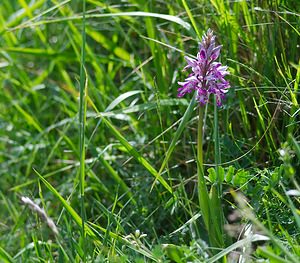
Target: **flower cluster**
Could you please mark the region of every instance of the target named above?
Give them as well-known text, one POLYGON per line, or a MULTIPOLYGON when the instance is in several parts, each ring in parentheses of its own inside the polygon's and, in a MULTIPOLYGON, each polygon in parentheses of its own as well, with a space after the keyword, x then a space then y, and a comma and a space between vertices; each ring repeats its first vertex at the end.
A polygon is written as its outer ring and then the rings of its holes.
POLYGON ((222 45, 216 46, 215 41, 215 36, 213 35, 213 31, 209 29, 206 34, 203 35, 202 39, 196 59, 191 58, 186 56, 185 58, 188 64, 184 69, 185 70, 191 68, 192 72, 184 82, 177 82, 181 86, 178 90, 178 97, 181 97, 188 93, 192 92, 193 90, 197 91, 197 101, 202 105, 206 104, 208 100, 210 94, 215 94, 217 101, 217 105, 220 106, 222 105, 222 101, 225 97, 225 94, 230 86, 229 82, 224 79, 225 76, 230 73, 227 70, 227 66, 222 66, 220 62, 215 62, 219 56, 222 45))

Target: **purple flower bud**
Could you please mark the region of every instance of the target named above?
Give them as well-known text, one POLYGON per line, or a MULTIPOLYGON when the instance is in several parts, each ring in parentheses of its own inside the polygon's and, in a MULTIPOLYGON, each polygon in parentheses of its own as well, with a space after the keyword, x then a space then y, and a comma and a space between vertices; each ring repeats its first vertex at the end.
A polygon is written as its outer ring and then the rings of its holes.
POLYGON ((218 46, 212 50, 211 59, 214 60, 215 60, 219 57, 220 51, 222 47, 221 45, 219 46, 218 46))
POLYGON ((197 81, 193 80, 189 80, 184 82, 179 82, 177 83, 183 87, 178 88, 178 97, 183 97, 186 93, 190 93, 193 90, 195 90, 195 86, 197 85, 197 81))
POLYGON ((206 60, 207 59, 206 50, 202 48, 200 51, 200 57, 202 60, 206 60))
POLYGON ((201 88, 197 90, 197 100, 201 105, 205 105, 206 104, 208 100, 208 96, 209 94, 207 90, 203 89, 202 90, 201 88))
POLYGON ((187 66, 184 67, 184 70, 191 68, 192 72, 184 82, 177 82, 181 87, 178 88, 178 97, 183 97, 187 93, 189 93, 193 91, 197 91, 197 100, 200 105, 205 105, 208 101, 209 95, 213 93, 216 97, 217 105, 220 106, 222 105, 222 101, 225 97, 225 95, 230 87, 230 83, 223 78, 229 74, 227 66, 222 66, 221 62, 214 62, 219 57, 222 46, 216 46, 215 37, 212 30, 208 29, 207 33, 203 35, 202 40, 199 46, 199 51, 196 60, 186 56, 185 59, 187 62, 187 66))
POLYGON ((184 57, 188 64, 184 69, 184 70, 191 67, 196 67, 197 65, 197 61, 193 59, 188 57, 189 56, 186 56, 184 57))

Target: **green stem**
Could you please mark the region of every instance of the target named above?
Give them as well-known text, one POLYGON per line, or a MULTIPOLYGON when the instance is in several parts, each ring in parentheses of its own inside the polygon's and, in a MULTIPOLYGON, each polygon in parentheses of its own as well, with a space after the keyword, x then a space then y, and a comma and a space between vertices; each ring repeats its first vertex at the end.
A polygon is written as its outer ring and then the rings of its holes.
MULTIPOLYGON (((219 169, 219 164, 221 163, 220 150, 219 139, 218 118, 218 109, 217 105, 216 96, 214 96, 214 144, 215 160, 216 168, 215 168, 217 180, 216 181, 216 190, 215 196, 211 196, 212 200, 213 198, 216 206, 212 209, 215 209, 215 218, 217 218, 217 221, 215 225, 218 235, 218 246, 223 247, 224 245, 224 234, 223 232, 224 218, 222 206, 222 180, 219 169)), ((222 262, 226 262, 226 258, 224 257, 222 262)))
POLYGON ((220 154, 219 139, 218 119, 218 109, 216 101, 216 95, 214 98, 215 102, 214 100, 214 145, 215 161, 216 169, 215 167, 217 178, 218 190, 218 194, 220 194, 222 184, 219 172, 219 165, 221 162, 220 154))
POLYGON ((85 203, 84 199, 85 185, 84 187, 85 181, 85 133, 86 111, 86 84, 85 61, 85 44, 86 40, 85 25, 85 13, 86 5, 85 0, 83 0, 83 9, 82 32, 82 39, 81 56, 80 79, 80 90, 79 113, 79 134, 80 156, 80 188, 81 210, 81 214, 82 224, 81 233, 83 245, 83 262, 86 262, 86 254, 85 233, 85 208, 84 203, 85 203))
POLYGON ((203 171, 203 124, 204 112, 204 108, 201 106, 199 106, 198 117, 199 115, 198 125, 198 129, 197 146, 197 154, 199 169, 200 167, 203 171))
POLYGON ((210 219, 209 202, 209 198, 205 180, 204 176, 203 159, 203 126, 204 112, 204 108, 203 106, 199 106, 199 110, 198 114, 199 116, 198 125, 197 146, 197 156, 198 178, 198 195, 200 208, 204 222, 208 232, 209 232, 210 226, 210 219))

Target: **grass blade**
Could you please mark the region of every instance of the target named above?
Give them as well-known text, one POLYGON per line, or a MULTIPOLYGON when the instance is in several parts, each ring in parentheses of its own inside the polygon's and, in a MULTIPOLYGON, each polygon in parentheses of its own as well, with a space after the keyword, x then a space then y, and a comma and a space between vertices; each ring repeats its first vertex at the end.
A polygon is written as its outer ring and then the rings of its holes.
MULTIPOLYGON (((80 216, 77 213, 68 203, 59 193, 49 182, 45 179, 44 178, 38 171, 33 168, 34 172, 38 175, 39 178, 44 184, 54 195, 61 203, 70 215, 73 218, 77 225, 81 227, 82 225, 82 220, 80 216)), ((88 227, 86 223, 85 223, 84 227, 85 229, 85 233, 87 234, 94 239, 96 238, 96 236, 94 232, 88 227)), ((102 228, 102 230, 106 230, 104 229, 102 228)))
POLYGON ((193 16, 185 0, 182 0, 183 5, 186 11, 191 22, 193 26, 193 28, 195 31, 199 39, 201 39, 201 35, 199 31, 193 16))
POLYGON ((0 259, 3 260, 4 263, 13 263, 14 261, 12 257, 7 253, 9 252, 6 252, 1 246, 0 249, 0 259))
POLYGON ((80 65, 80 86, 79 109, 79 144, 80 150, 79 148, 80 160, 80 191, 81 207, 82 233, 81 233, 83 241, 83 262, 86 262, 86 251, 85 230, 86 213, 85 210, 85 197, 84 199, 85 191, 85 129, 86 121, 87 99, 87 82, 88 80, 87 73, 85 70, 85 55, 86 31, 85 27, 86 21, 85 16, 86 4, 85 0, 83 0, 83 7, 82 34, 81 58, 80 65))
POLYGON ((269 240, 268 238, 263 236, 258 235, 254 235, 247 238, 243 239, 236 242, 228 247, 224 249, 219 253, 210 258, 207 262, 207 263, 211 263, 216 262, 228 254, 232 251, 240 247, 242 247, 252 242, 257 241, 269 240))
POLYGON ((130 144, 122 135, 109 121, 104 118, 102 118, 103 121, 109 129, 113 134, 126 149, 129 154, 133 157, 149 171, 155 178, 157 180, 164 186, 166 190, 171 193, 173 192, 171 187, 170 186, 164 179, 146 159, 142 157, 134 147, 130 145, 130 144))
POLYGON ((178 140, 191 117, 194 110, 194 108, 196 105, 196 93, 195 93, 189 105, 186 110, 180 123, 178 127, 178 128, 173 136, 173 138, 165 155, 163 162, 159 171, 159 174, 161 174, 166 166, 170 157, 172 153, 175 148, 176 144, 178 141, 178 140))
MULTIPOLYGON (((124 12, 118 13, 96 14, 92 14, 86 15, 86 19, 95 18, 116 17, 151 17, 158 18, 179 24, 180 25, 187 30, 191 30, 191 28, 190 24, 184 21, 180 18, 179 17, 165 14, 146 12, 136 11, 138 12, 124 12)), ((74 16, 58 18, 49 20, 43 20, 36 22, 32 22, 30 23, 26 22, 14 28, 10 28, 9 30, 14 30, 22 28, 33 27, 39 26, 45 24, 58 23, 68 21, 74 21, 83 19, 83 17, 79 15, 78 16, 74 16)))

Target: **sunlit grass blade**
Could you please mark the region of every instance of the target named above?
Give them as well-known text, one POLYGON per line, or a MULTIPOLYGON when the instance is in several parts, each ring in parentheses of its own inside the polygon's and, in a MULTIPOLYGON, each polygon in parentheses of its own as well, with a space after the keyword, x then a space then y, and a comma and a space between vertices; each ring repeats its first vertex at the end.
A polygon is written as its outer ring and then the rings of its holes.
POLYGON ((231 252, 239 248, 256 241, 266 241, 270 239, 264 236, 254 234, 254 235, 244 239, 238 241, 234 243, 226 248, 222 249, 223 250, 212 257, 210 258, 205 262, 210 263, 219 262, 220 259, 227 255, 231 252))
MULTIPOLYGON (((111 111, 106 111, 101 113, 100 116, 107 117, 117 117, 119 113, 120 114, 127 114, 137 112, 147 111, 158 108, 157 107, 157 103, 155 102, 149 102, 145 103, 132 106, 122 108, 122 109, 111 111)), ((188 105, 186 100, 178 99, 164 99, 160 100, 160 106, 162 107, 169 106, 188 105)))
MULTIPOLYGON (((191 28, 190 24, 184 21, 180 18, 175 16, 164 14, 136 11, 138 12, 124 12, 118 13, 96 14, 88 14, 86 15, 86 19, 96 18, 115 17, 153 17, 158 18, 179 24, 180 25, 184 28, 188 30, 192 29, 191 28)), ((14 30, 22 28, 33 27, 39 26, 45 24, 59 23, 67 21, 72 21, 81 20, 82 16, 78 15, 76 16, 65 17, 59 18, 54 18, 50 20, 43 20, 36 22, 27 23, 27 22, 16 27, 15 28, 9 28, 9 30, 14 30)), ((11 27, 11 25, 7 26, 11 27)))
MULTIPOLYGON (((19 54, 32 55, 40 57, 42 56, 49 57, 57 56, 62 54, 53 50, 49 49, 33 48, 15 47, 2 47, 1 46, 0 51, 3 51, 15 53, 19 54)), ((71 55, 68 57, 71 58, 71 55)))
MULTIPOLYGON (((39 178, 54 196, 60 201, 63 206, 74 220, 76 224, 80 227, 82 226, 82 219, 77 213, 68 203, 59 193, 49 182, 45 179, 44 178, 38 171, 34 169, 35 173, 37 174, 39 178)), ((96 240, 96 236, 94 232, 88 227, 86 223, 85 222, 84 229, 85 227, 85 232, 91 237, 96 240)))
MULTIPOLYGON (((3 28, 1 32, 0 30, 0 35, 7 30, 7 28, 14 26, 20 22, 23 19, 27 16, 27 14, 23 9, 21 12, 19 11, 11 15, 11 19, 9 19, 9 22, 5 25, 4 30, 3 28)), ((28 11, 32 12, 40 7, 44 4, 45 0, 40 0, 32 3, 29 7, 28 11)))
POLYGON ((161 174, 166 166, 172 153, 173 152, 178 141, 187 124, 191 117, 195 107, 197 103, 196 100, 196 95, 195 93, 187 108, 179 125, 176 131, 173 136, 172 140, 169 145, 169 147, 165 155, 165 157, 159 171, 159 174, 161 174))
POLYGON ((293 146, 298 159, 298 162, 300 162, 300 146, 298 142, 296 140, 291 134, 289 137, 289 138, 291 141, 293 146))
POLYGON ((268 250, 262 247, 259 247, 257 252, 258 252, 260 256, 261 255, 263 256, 269 260, 269 262, 284 263, 291 263, 294 261, 291 261, 285 258, 283 258, 277 255, 271 251, 268 250))
POLYGON ((201 40, 201 34, 196 23, 194 18, 190 10, 190 9, 187 4, 185 0, 182 0, 182 3, 184 7, 186 12, 187 12, 189 18, 192 24, 193 28, 195 31, 197 35, 199 40, 201 40))
POLYGON ((99 160, 103 166, 108 172, 117 184, 120 185, 121 190, 128 195, 128 196, 135 205, 136 203, 136 202, 131 191, 128 187, 127 185, 119 175, 107 161, 101 156, 100 155, 99 160))
POLYGON ((134 147, 130 145, 130 144, 124 137, 109 121, 104 118, 102 118, 103 121, 112 133, 126 149, 131 156, 133 157, 141 164, 155 177, 155 180, 157 180, 163 185, 166 190, 171 193, 173 192, 171 187, 170 186, 164 179, 146 159, 142 157, 134 147))
POLYGON ((288 249, 281 241, 278 237, 273 234, 263 223, 258 220, 256 216, 253 212, 248 206, 241 194, 238 194, 233 191, 231 191, 231 193, 235 199, 239 206, 240 210, 239 210, 244 217, 249 219, 257 228, 263 231, 270 239, 281 251, 285 256, 285 259, 290 261, 291 262, 295 263, 299 262, 300 256, 300 255, 292 254, 288 249))
MULTIPOLYGON (((134 91, 129 91, 124 93, 120 95, 111 102, 107 107, 104 112, 101 113, 102 117, 103 116, 109 112, 113 112, 112 110, 126 99, 130 98, 130 97, 143 92, 144 91, 138 90, 132 90, 134 91)), ((87 143, 88 146, 90 142, 97 131, 102 121, 102 118, 100 118, 95 127, 87 143)), ((97 108, 96 112, 99 113, 97 108)), ((114 114, 111 115, 114 116, 114 114)))
POLYGON ((88 78, 88 75, 85 68, 86 46, 85 48, 86 40, 86 20, 85 16, 86 8, 86 4, 85 0, 82 1, 83 5, 82 34, 81 52, 80 67, 80 85, 79 108, 79 113, 78 111, 79 119, 79 153, 80 161, 79 184, 81 204, 81 209, 82 231, 81 235, 83 242, 83 262, 86 263, 86 251, 87 247, 85 233, 85 223, 86 219, 85 202, 85 178, 86 174, 85 167, 85 158, 86 154, 85 137, 86 115, 87 107, 88 78))
POLYGON ((4 263, 13 263, 15 262, 13 258, 1 247, 0 248, 0 258, 2 262, 2 259, 4 263))
MULTIPOLYGON (((68 203, 59 193, 37 170, 34 169, 34 171, 38 176, 39 178, 44 184, 61 203, 63 206, 73 219, 76 224, 80 227, 82 226, 82 219, 79 215, 68 203)), ((100 232, 106 233, 107 231, 106 229, 98 225, 89 222, 85 222, 84 226, 85 230, 85 232, 88 236, 92 238, 92 239, 96 244, 101 245, 101 242, 93 230, 89 225, 90 224, 98 229, 102 231, 100 232)), ((130 244, 120 236, 111 231, 109 231, 109 235, 113 238, 115 238, 130 246, 130 244)), ((139 250, 138 249, 139 253, 143 253, 139 250)), ((146 255, 149 256, 149 254, 146 255)))
MULTIPOLYGON (((28 23, 32 21, 36 20, 57 9, 60 8, 70 2, 72 0, 66 0, 61 2, 57 4, 56 4, 53 6, 40 13, 37 15, 26 21, 26 23, 28 23)), ((29 6, 28 11, 26 12, 31 12, 35 10, 29 6), (30 10, 32 9, 33 9, 33 10, 30 10)), ((38 6, 39 8, 38 4, 35 8, 37 8, 38 6)))
POLYGON ((26 120, 28 124, 33 126, 37 131, 42 132, 43 129, 41 127, 37 120, 29 113, 24 110, 18 103, 15 103, 13 104, 14 106, 18 111, 26 120))
POLYGON ((115 44, 105 36, 102 34, 96 31, 91 30, 87 28, 87 35, 89 36, 102 45, 102 47, 103 47, 109 51, 114 54, 121 59, 126 61, 130 61, 130 54, 125 50, 118 46, 115 46, 115 44))

